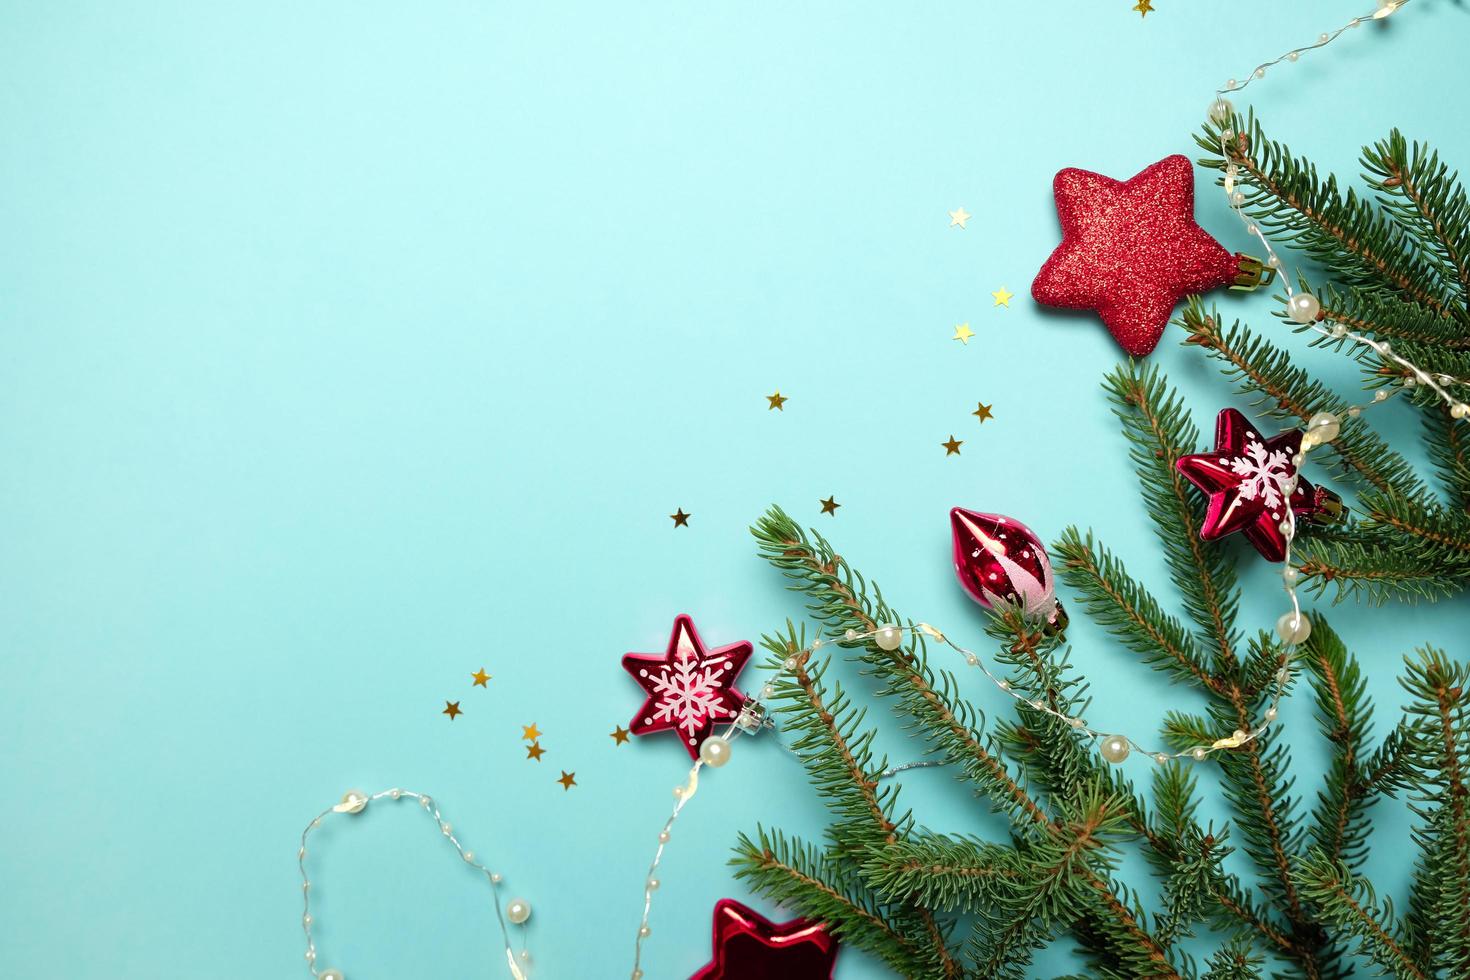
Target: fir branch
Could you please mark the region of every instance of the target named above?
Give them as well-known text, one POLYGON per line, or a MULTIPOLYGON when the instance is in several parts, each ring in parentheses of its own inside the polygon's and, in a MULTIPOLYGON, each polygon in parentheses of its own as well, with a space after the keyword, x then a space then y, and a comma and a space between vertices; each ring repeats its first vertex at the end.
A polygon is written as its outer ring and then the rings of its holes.
MULTIPOLYGON (((1353 331, 1397 344, 1406 342, 1437 346, 1446 350, 1470 350, 1470 333, 1462 322, 1451 317, 1434 314, 1417 305, 1403 301, 1392 295, 1330 285, 1320 289, 1321 319, 1326 322, 1341 323, 1353 331)), ((1335 339, 1317 336, 1312 343, 1319 345, 1331 345, 1338 349, 1353 342, 1345 338, 1335 339)))
POLYGON ((780 903, 790 905, 801 914, 827 923, 835 936, 880 958, 905 977, 922 977, 933 963, 907 936, 888 921, 897 917, 891 909, 881 908, 864 898, 861 887, 847 884, 839 867, 819 853, 815 847, 760 828, 755 841, 740 833, 731 862, 736 879, 747 880, 753 889, 780 903))
POLYGON ((1259 970, 1262 960, 1244 939, 1237 937, 1226 946, 1214 953, 1208 961, 1208 969, 1202 980, 1262 980, 1259 970))
POLYGON ((1415 238, 1436 267, 1439 279, 1457 289, 1461 310, 1470 305, 1470 202, 1456 174, 1440 161, 1437 153, 1416 141, 1411 145, 1396 128, 1385 138, 1364 151, 1363 162, 1386 213, 1415 238))
POLYGON ((1200 437, 1176 395, 1168 389, 1157 368, 1143 368, 1131 362, 1114 369, 1104 381, 1131 445, 1130 456, 1137 468, 1145 502, 1163 546, 1167 562, 1183 594, 1186 608, 1213 648, 1216 673, 1232 673, 1238 666, 1234 649, 1239 637, 1232 625, 1238 604, 1234 570, 1217 546, 1200 540, 1199 532, 1203 522, 1203 505, 1174 466, 1180 456, 1196 451, 1200 437))
POLYGON ((981 912, 991 908, 1000 894, 1014 889, 1024 873, 1017 849, 972 838, 920 831, 910 837, 869 853, 863 864, 863 878, 885 902, 899 899, 920 905, 970 912, 981 912))
MULTIPOLYGON (((873 730, 858 731, 864 712, 852 710, 840 686, 834 684, 829 698, 821 682, 825 664, 811 664, 811 654, 802 652, 801 639, 789 625, 786 637, 765 637, 765 645, 785 664, 791 680, 780 683, 775 696, 789 702, 783 712, 789 724, 802 734, 790 746, 802 759, 818 791, 828 796, 847 819, 832 836, 838 852, 859 853, 877 844, 893 846, 907 831, 912 822, 908 814, 895 818, 892 811, 897 792, 891 787, 879 787, 876 773, 886 766, 886 760, 875 768, 870 752, 873 730), (864 826, 876 832, 878 840, 871 840, 863 830, 864 826)), ((959 977, 960 969, 948 950, 947 937, 928 909, 916 907, 911 910, 928 939, 942 976, 959 977)))
POLYGON ((1391 900, 1385 899, 1380 904, 1369 881, 1353 874, 1343 863, 1333 861, 1317 851, 1300 861, 1297 877, 1306 896, 1317 905, 1328 919, 1358 939, 1360 952, 1401 980, 1431 980, 1430 976, 1409 952, 1395 923, 1391 900))
POLYGON ((1419 257, 1409 236, 1353 191, 1339 192, 1335 176, 1319 178, 1315 166, 1304 158, 1293 158, 1283 145, 1269 140, 1253 114, 1208 123, 1195 140, 1208 152, 1217 154, 1224 145, 1229 159, 1213 158, 1199 160, 1201 166, 1222 171, 1235 164, 1245 184, 1245 212, 1255 221, 1304 251, 1319 263, 1336 271, 1343 280, 1364 289, 1388 289, 1438 314, 1464 315, 1464 308, 1452 292, 1445 291, 1431 264, 1419 257), (1222 144, 1221 130, 1230 129, 1234 134, 1222 144))
POLYGON ((1355 661, 1324 618, 1317 617, 1302 656, 1309 670, 1316 699, 1318 717, 1325 737, 1333 744, 1334 752, 1323 789, 1319 790, 1309 835, 1319 850, 1328 858, 1355 869, 1366 858, 1368 825, 1367 808, 1375 798, 1361 758, 1369 732, 1372 703, 1366 695, 1366 684, 1355 661))
POLYGON ((1060 575, 1067 584, 1080 593, 1089 615, 1122 641, 1126 647, 1141 655, 1149 665, 1207 688, 1219 689, 1220 683, 1211 673, 1195 648, 1193 637, 1177 620, 1163 612, 1156 600, 1138 583, 1129 576, 1111 553, 1095 543, 1090 532, 1085 536, 1074 527, 1068 527, 1055 547, 1060 559, 1060 575))
POLYGON ((1470 970, 1470 800, 1470 702, 1465 691, 1470 682, 1470 665, 1451 661, 1440 651, 1426 648, 1413 658, 1406 658, 1407 672, 1401 683, 1412 698, 1408 713, 1419 722, 1412 730, 1414 764, 1422 776, 1416 797, 1418 813, 1426 819, 1425 826, 1416 831, 1433 883, 1433 901, 1429 909, 1435 957, 1462 971, 1470 970))

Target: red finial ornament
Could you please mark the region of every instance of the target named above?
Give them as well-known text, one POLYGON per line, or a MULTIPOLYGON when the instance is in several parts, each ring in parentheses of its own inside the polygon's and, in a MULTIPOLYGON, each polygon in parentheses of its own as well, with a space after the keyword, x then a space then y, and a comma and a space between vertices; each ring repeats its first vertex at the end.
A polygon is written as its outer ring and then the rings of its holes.
POLYGON ((1177 303, 1185 296, 1221 286, 1252 288, 1275 277, 1251 256, 1230 253, 1194 221, 1194 177, 1189 159, 1175 154, 1153 164, 1125 182, 1077 168, 1065 168, 1054 177, 1054 192, 1063 238, 1032 283, 1032 296, 1044 305, 1097 311, 1112 336, 1132 356, 1145 356, 1155 348, 1177 303))
POLYGON ((1046 549, 1040 540, 1027 526, 1012 518, 954 507, 951 511, 954 568, 960 583, 970 596, 987 609, 1001 603, 1019 606, 1026 615, 1045 623, 1048 631, 1065 629, 1068 617, 1055 597, 1054 579, 1046 549))
POLYGON ((733 899, 722 899, 715 905, 713 939, 714 959, 689 980, 831 980, 839 945, 823 923, 799 919, 776 925, 733 899))

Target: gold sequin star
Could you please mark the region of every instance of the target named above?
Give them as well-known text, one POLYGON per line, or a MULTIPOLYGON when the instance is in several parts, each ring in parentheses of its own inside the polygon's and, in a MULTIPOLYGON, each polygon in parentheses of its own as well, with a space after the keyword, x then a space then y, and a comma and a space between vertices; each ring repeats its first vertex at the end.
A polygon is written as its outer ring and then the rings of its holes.
POLYGON ((990 293, 994 298, 994 306, 1002 306, 1009 307, 1009 301, 1013 298, 1014 294, 1010 292, 1003 286, 999 289, 990 293))
POLYGON ((960 341, 967 346, 969 338, 974 337, 974 333, 967 322, 955 326, 955 333, 952 339, 960 341))
POLYGON ((523 726, 523 734, 522 739, 528 741, 534 741, 540 737, 542 733, 533 722, 530 726, 523 726))
POLYGON ((527 747, 527 756, 528 758, 539 762, 542 755, 545 755, 545 750, 541 748, 538 741, 533 743, 527 747))
POLYGON ((823 514, 835 515, 837 508, 841 506, 835 499, 835 495, 820 501, 823 514))
POLYGON ((463 713, 459 706, 459 702, 454 702, 446 701, 446 708, 441 712, 449 716, 452 722, 458 715, 463 713))
POLYGON ((951 455, 956 455, 960 453, 960 447, 964 442, 961 440, 956 440, 951 433, 948 441, 941 443, 946 449, 946 456, 951 455))
POLYGON ((949 217, 951 218, 950 225, 952 227, 957 226, 963 229, 966 227, 966 222, 973 216, 962 207, 948 212, 949 217))
POLYGON ((630 733, 629 730, 618 725, 610 735, 618 746, 628 742, 630 733))
POLYGON ((561 776, 557 781, 563 786, 564 790, 568 790, 573 786, 578 785, 575 781, 575 772, 569 773, 563 770, 561 776))
POLYGON ((780 410, 784 412, 784 402, 790 399, 783 397, 778 389, 775 393, 766 397, 769 403, 768 410, 780 410))
POLYGON ((1141 18, 1146 18, 1147 13, 1155 11, 1152 6, 1150 0, 1138 0, 1137 4, 1131 9, 1140 13, 1141 18))
POLYGON ((472 674, 473 682, 475 686, 485 687, 489 679, 493 677, 487 673, 482 668, 472 674))
POLYGON ((991 406, 981 403, 977 403, 978 407, 976 411, 971 413, 979 419, 981 423, 992 418, 991 406))
POLYGON ((688 527, 688 520, 691 514, 682 511, 681 507, 674 514, 670 515, 670 519, 674 522, 674 527, 688 527))

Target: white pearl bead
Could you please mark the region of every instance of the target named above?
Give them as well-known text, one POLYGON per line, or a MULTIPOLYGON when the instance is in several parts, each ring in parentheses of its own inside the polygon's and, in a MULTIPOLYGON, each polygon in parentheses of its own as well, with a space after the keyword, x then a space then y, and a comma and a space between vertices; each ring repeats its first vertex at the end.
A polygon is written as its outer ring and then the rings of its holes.
POLYGON ((1389 397, 1389 393, 1385 389, 1380 389, 1374 393, 1374 402, 1380 402, 1384 401, 1389 397))
POLYGON ((1131 747, 1128 741, 1125 737, 1117 735, 1111 735, 1102 740, 1100 747, 1100 753, 1107 762, 1114 764, 1118 764, 1124 761, 1130 753, 1131 747))
POLYGON ((313 921, 313 917, 309 914, 305 914, 303 917, 303 924, 306 926, 310 926, 313 921))
POLYGON ((855 642, 858 638, 858 634, 856 630, 850 628, 845 631, 844 638, 848 642, 855 642))
POLYGON ((714 768, 720 768, 729 761, 731 754, 731 747, 729 741, 720 736, 711 736, 702 743, 699 750, 700 759, 706 764, 714 768))
POLYGON ((503 880, 501 873, 491 873, 490 878, 492 882, 498 884, 503 880))
POLYGON ((1230 119, 1233 114, 1234 108, 1233 104, 1227 99, 1222 97, 1217 99, 1209 106, 1209 114, 1210 118, 1217 122, 1224 122, 1230 119))
POLYGON ((506 917, 509 921, 517 925, 525 923, 531 917, 531 905, 523 899, 513 899, 507 907, 506 917))
POLYGON ((345 812, 354 814, 359 813, 367 806, 368 796, 365 791, 358 789, 349 789, 343 796, 340 804, 345 812))
POLYGON ((1319 34, 1318 40, 1319 44, 1325 44, 1329 42, 1331 37, 1326 32, 1319 34))
POLYGON ((1286 56, 1288 60, 1292 62, 1296 62, 1299 58, 1299 52, 1295 51, 1291 51, 1286 56))
POLYGON ((788 671, 794 670, 798 665, 798 661, 794 656, 783 661, 783 668, 788 671))
POLYGON ((1452 406, 1450 412, 1451 416, 1456 419, 1463 419, 1470 418, 1470 404, 1462 403, 1457 403, 1452 406))
POLYGON ((1085 718, 1077 717, 1068 719, 1068 722, 1071 727, 1078 729, 1084 728, 1086 724, 1085 718))
POLYGON ((465 851, 463 855, 463 859, 468 863, 473 863, 475 859, 475 853, 472 851, 465 851))
POLYGON ((658 835, 658 839, 660 843, 668 843, 670 839, 670 835, 668 831, 663 831, 658 835))
POLYGON ((1340 420, 1332 413, 1323 411, 1314 414, 1308 422, 1307 432, 1314 437, 1316 443, 1321 444, 1331 443, 1340 433, 1340 420))
POLYGON ((1344 324, 1338 323, 1331 328, 1330 333, 1332 337, 1339 339, 1345 337, 1349 329, 1344 324))
POLYGON ((889 625, 878 630, 875 639, 877 645, 882 649, 889 652, 897 650, 902 644, 902 631, 897 627, 889 625))
POLYGON ((647 889, 650 891, 657 891, 661 884, 658 878, 649 878, 647 881, 647 889))
POLYGON ((1265 75, 1265 68, 1258 68, 1254 73, 1254 77, 1257 79, 1262 79, 1265 75))
POLYGON ((979 661, 978 657, 972 653, 966 656, 966 661, 969 666, 978 666, 979 661))
POLYGON ((1195 747, 1191 752, 1191 757, 1196 761, 1202 761, 1206 759, 1208 754, 1207 750, 1202 747, 1195 747))
POLYGON ((1163 753, 1158 753, 1153 756, 1155 763, 1162 765, 1169 763, 1169 757, 1163 753))
POLYGON ((448 822, 444 822, 441 827, 442 833, 446 836, 451 836, 454 827, 448 822))
POLYGON ((318 973, 318 980, 344 980, 344 975, 340 970, 334 969, 328 969, 318 973))
POLYGON ((1229 78, 1226 83, 1226 89, 1231 90, 1236 89, 1238 84, 1236 78, 1229 78))
POLYGON ((775 692, 775 687, 770 684, 765 684, 761 690, 761 699, 768 699, 774 696, 775 692))
POLYGON ((1298 644, 1307 640, 1311 631, 1310 621, 1304 613, 1289 611, 1279 618, 1276 624, 1276 632, 1284 644, 1298 644))
POLYGON ((1229 200, 1233 205, 1238 206, 1242 205, 1245 200, 1245 196, 1242 192, 1237 190, 1230 194, 1229 200))
POLYGON ((1300 572, 1295 566, 1287 565, 1283 567, 1282 576, 1285 582, 1288 587, 1295 585, 1299 578, 1300 572))
POLYGON ((1279 712, 1277 708, 1273 706, 1267 709, 1264 716, 1267 721, 1274 721, 1278 716, 1279 712))
POLYGON ((651 934, 651 928, 646 925, 642 925, 639 930, 639 935, 646 938, 651 934))
POLYGON ((1299 292, 1290 297, 1287 303, 1287 310, 1289 317, 1297 323, 1306 324, 1314 322, 1320 311, 1320 304, 1318 300, 1313 294, 1306 292, 1299 292))

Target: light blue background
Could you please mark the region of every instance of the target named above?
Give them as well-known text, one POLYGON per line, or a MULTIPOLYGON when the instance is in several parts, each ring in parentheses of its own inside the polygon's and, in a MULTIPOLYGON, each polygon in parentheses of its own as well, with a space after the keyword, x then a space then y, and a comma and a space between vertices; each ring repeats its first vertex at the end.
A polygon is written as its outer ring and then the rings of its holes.
MULTIPOLYGON (((1161 0, 1144 22, 1121 0, 1006 4, 6 2, 0 10, 0 780, 0 973, 15 978, 304 977, 294 854, 301 825, 348 787, 424 789, 536 911, 527 935, 541 978, 626 976, 644 866, 686 759, 667 737, 616 748, 606 734, 640 703, 617 658, 663 647, 674 613, 689 611, 710 643, 757 637, 800 609, 754 552, 745 528, 773 500, 820 525, 905 611, 975 639, 980 619, 951 581, 945 510, 955 503, 1016 515, 1051 539, 1069 522, 1092 527, 1144 577, 1166 583, 1099 380, 1119 352, 1096 322, 1040 314, 1026 290, 1057 236, 1049 179, 1068 164, 1124 177, 1189 142, 1216 83, 1348 17, 1353 4, 1161 0), (544 729, 542 763, 525 760, 520 728, 544 729), (975 212, 966 231, 947 228, 946 209, 975 212), (965 319, 979 334, 966 348, 948 338, 965 319), (1002 284, 1018 294, 1008 311, 990 304, 1002 284), (979 399, 995 406, 983 429, 969 413, 979 399), (788 394, 785 413, 767 412, 764 394, 788 394), (966 441, 958 459, 938 447, 951 433, 966 441), (835 520, 817 511, 828 493, 843 504, 835 520)), ((353 827, 333 826, 315 853, 323 958, 352 977, 499 976, 488 897, 415 811, 377 807, 353 827)), ((1470 13, 1448 0, 1417 0, 1385 29, 1370 26, 1261 89, 1255 102, 1276 135, 1340 170, 1393 123, 1470 163, 1462 110, 1470 13)), ((684 977, 706 959, 713 901, 746 894, 724 867, 735 834, 762 822, 814 835, 825 817, 794 762, 764 738, 707 781, 675 836, 654 914, 649 976, 684 977)), ((1345 608, 1333 614, 1390 706, 1399 654, 1428 641, 1465 655, 1466 599, 1422 610, 1345 608)), ((1074 659, 1092 678, 1100 726, 1153 727, 1169 707, 1196 704, 1079 621, 1074 659)), ((998 833, 985 808, 938 771, 914 774, 905 796, 931 827, 998 833)), ((1156 354, 1208 427, 1226 384, 1173 334, 1156 354)), ((1394 893, 1403 886, 1403 812, 1386 806, 1372 868, 1394 893)), ((1304 697, 1287 708, 1305 791, 1321 769, 1304 697)), ((1282 605, 1269 569, 1251 566, 1247 621, 1268 623, 1282 605)), ((1246 244, 1214 193, 1201 192, 1200 220, 1230 245, 1246 244)), ((1268 330, 1268 298, 1219 298, 1268 330)), ((1414 421, 1394 405, 1376 416, 1392 435, 1412 440, 1414 421)), ((1303 358, 1346 389, 1352 368, 1313 352, 1303 358)), ((838 968, 843 980, 883 975, 852 951, 838 968)), ((913 754, 880 707, 896 759, 913 754)), ((1063 969, 1065 940, 1037 970, 1063 969)), ((981 705, 1000 702, 967 678, 981 705)))

